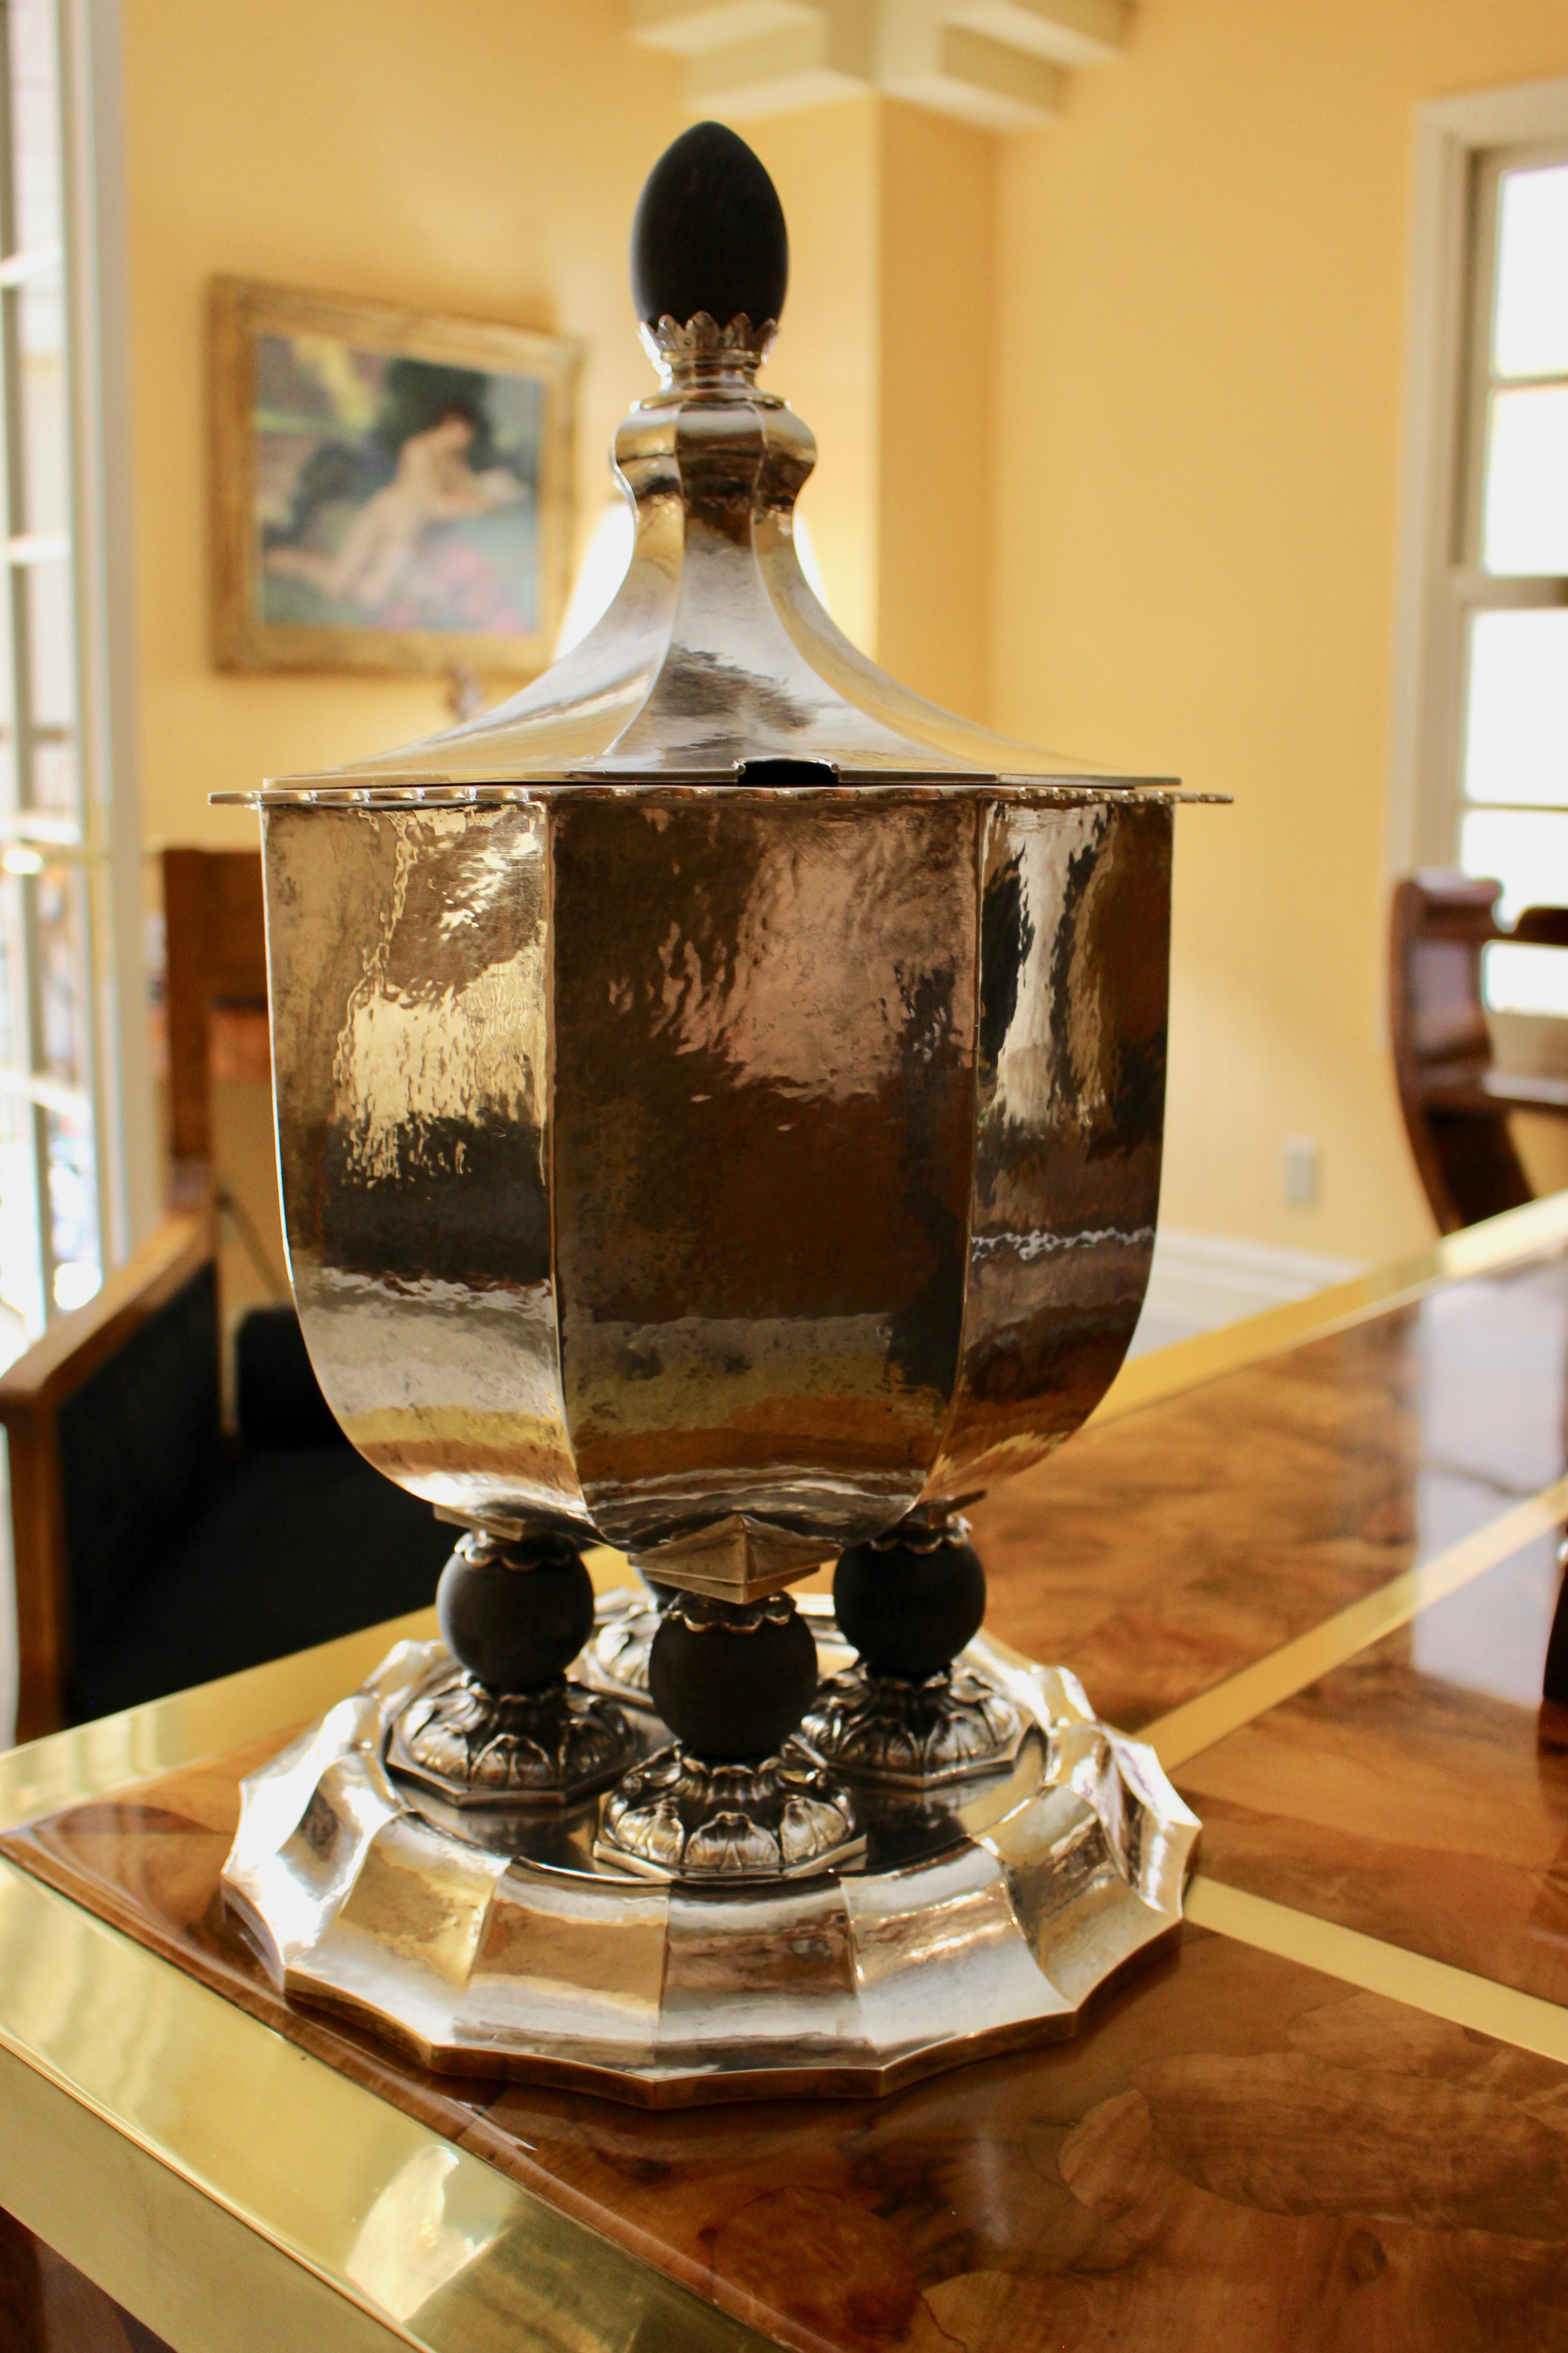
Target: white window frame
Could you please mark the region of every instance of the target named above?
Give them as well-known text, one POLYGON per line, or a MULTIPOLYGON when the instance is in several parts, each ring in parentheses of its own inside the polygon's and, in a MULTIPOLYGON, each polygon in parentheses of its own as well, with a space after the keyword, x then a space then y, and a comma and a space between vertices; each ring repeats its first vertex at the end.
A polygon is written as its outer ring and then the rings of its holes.
MULTIPOLYGON (((92 1129, 100 1266, 104 1273, 125 1259, 157 1220, 159 1190, 148 1039, 142 846, 136 777, 128 306, 120 0, 47 0, 56 27, 63 257, 64 352, 68 422, 68 532, 72 585, 73 728, 79 776, 77 815, 32 807, 26 786, 31 758, 26 608, 20 580, 34 544, 25 528, 0 548, 11 626, 0 633, 10 680, 19 773, 18 806, 0 812, 4 841, 80 863, 86 881, 87 1090, 92 1129)), ((47 1156, 42 1124, 51 1082, 44 1067, 35 934, 23 891, 21 1066, 5 1082, 29 1101, 39 1293, 27 1320, 37 1327, 56 1316, 47 1156)), ((17 387, 17 321, 7 292, 5 352, 7 481, 14 491, 23 474, 17 387)), ((21 283, 44 249, 8 262, 7 290, 21 283)), ((12 531, 8 491, 0 497, 5 530, 12 531)))
POLYGON ((1465 634, 1468 613, 1482 606, 1559 606, 1568 601, 1568 589, 1557 579, 1504 579, 1480 574, 1474 562, 1475 518, 1464 506, 1479 496, 1479 465, 1465 438, 1484 428, 1473 414, 1477 363, 1474 339, 1490 315, 1482 290, 1471 292, 1478 259, 1489 281, 1491 256, 1478 254, 1476 198, 1479 159, 1498 149, 1550 150, 1568 144, 1568 76, 1427 103, 1417 112, 1413 243, 1396 616, 1388 849, 1391 876, 1455 864, 1460 800, 1465 634))
POLYGON ((84 803, 89 840, 100 853, 105 895, 98 986, 97 1149, 100 1156, 100 1246, 105 1274, 153 1231, 162 1209, 150 1048, 144 867, 138 784, 131 373, 121 0, 60 0, 62 97, 67 133, 64 147, 74 417, 72 505, 77 547, 78 692, 84 803))

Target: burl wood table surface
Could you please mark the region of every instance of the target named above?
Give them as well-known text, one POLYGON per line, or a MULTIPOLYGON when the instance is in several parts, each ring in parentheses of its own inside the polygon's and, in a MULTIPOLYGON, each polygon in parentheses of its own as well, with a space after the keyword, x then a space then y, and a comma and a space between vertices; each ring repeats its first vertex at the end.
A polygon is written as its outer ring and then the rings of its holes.
POLYGON ((1568 2347, 1568 1715, 1542 1694, 1568 1687, 1568 1632, 1548 1673, 1568 1492, 1568 1195, 1458 1235, 1418 1261, 1131 1365, 1087 1433, 976 1514, 997 1633, 1028 1653, 1075 1667, 1101 1713, 1150 1738, 1206 1826, 1181 1947, 1103 2000, 1077 2040, 950 2073, 884 2102, 762 2104, 652 2114, 578 2094, 422 2075, 353 2031, 279 2000, 226 1920, 217 1888, 242 1775, 356 1681, 416 1619, 11 1753, 0 1767, 0 2351, 252 2353, 411 2345, 443 2353, 533 2346, 562 2353, 705 2353, 774 2344, 816 2353, 1434 2353, 1568 2347))

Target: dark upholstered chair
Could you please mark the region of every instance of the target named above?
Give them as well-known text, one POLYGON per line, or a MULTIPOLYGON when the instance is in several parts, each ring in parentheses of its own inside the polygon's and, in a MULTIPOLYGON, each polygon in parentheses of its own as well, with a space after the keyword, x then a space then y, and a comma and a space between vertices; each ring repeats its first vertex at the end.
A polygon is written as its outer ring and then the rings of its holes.
POLYGON ((371 1468, 342 1437, 313 1377, 291 1307, 254 1310, 237 1337, 237 1439, 220 1429, 219 1329, 215 1266, 204 1220, 175 1216, 84 1308, 64 1317, 0 1378, 0 1419, 8 1433, 20 1664, 17 1737, 26 1738, 265 1661, 429 1603, 453 1538, 430 1510, 371 1468))
POLYGON ((257 851, 166 847, 161 858, 164 923, 165 1124, 173 1196, 183 1204, 198 1200, 214 1186, 213 1082, 216 1076, 242 1077, 266 1084, 270 1081, 266 952, 261 860, 257 851))
POLYGON ((1532 1190, 1509 1130, 1509 1116, 1515 1112, 1568 1117, 1568 1078, 1511 1071, 1498 1068, 1482 991, 1482 960, 1486 945, 1499 940, 1568 949, 1568 908, 1531 907, 1509 932, 1494 915, 1501 883, 1447 871, 1428 871, 1396 884, 1393 901, 1390 964, 1390 1029, 1400 1102, 1416 1166, 1440 1231, 1450 1232, 1531 1200, 1532 1190))

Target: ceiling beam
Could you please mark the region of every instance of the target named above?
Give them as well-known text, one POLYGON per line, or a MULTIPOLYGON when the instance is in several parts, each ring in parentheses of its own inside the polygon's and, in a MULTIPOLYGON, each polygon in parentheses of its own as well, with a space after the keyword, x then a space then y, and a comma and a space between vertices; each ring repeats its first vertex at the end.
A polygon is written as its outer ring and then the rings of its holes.
POLYGON ((812 22, 825 13, 817 0, 622 0, 627 35, 639 44, 689 57, 717 49, 739 47, 812 22))
POLYGON ((806 20, 784 25, 745 41, 710 48, 688 59, 686 98, 695 111, 742 119, 789 111, 851 97, 875 85, 876 13, 870 0, 838 0, 838 5, 813 7, 806 20))
POLYGON ((917 105, 999 132, 1031 128, 1062 111, 1068 69, 1109 63, 1121 53, 1128 37, 1133 0, 621 0, 630 38, 685 58, 687 101, 694 112, 744 118, 796 110, 877 89, 917 105))
POLYGON ((942 12, 950 25, 962 26, 1003 45, 1068 67, 1091 66, 1114 61, 1127 43, 1131 12, 1130 0, 944 0, 942 12))
POLYGON ((944 21, 941 0, 885 0, 879 29, 877 85, 889 94, 908 102, 998 132, 1024 131, 1047 120, 1061 110, 1066 77, 1056 64, 997 42, 964 26, 944 21))

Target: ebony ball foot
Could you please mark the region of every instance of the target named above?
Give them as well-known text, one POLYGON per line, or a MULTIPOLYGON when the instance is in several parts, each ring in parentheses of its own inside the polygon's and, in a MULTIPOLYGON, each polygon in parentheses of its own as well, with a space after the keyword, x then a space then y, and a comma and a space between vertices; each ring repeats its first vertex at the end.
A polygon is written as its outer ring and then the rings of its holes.
POLYGON ((436 1595, 441 1633, 460 1665, 487 1690, 510 1695, 537 1691, 560 1677, 583 1649, 594 1629, 595 1601, 592 1581, 574 1546, 553 1535, 507 1545, 479 1534, 464 1535, 442 1572, 436 1595))
POLYGON ((658 1583, 639 1570, 640 1596, 625 1596, 609 1605, 584 1654, 580 1672, 593 1688, 646 1715, 654 1712, 649 1689, 649 1657, 662 1613, 679 1596, 679 1588, 658 1583))
POLYGON ((856 1668, 825 1682, 801 1726, 801 1739, 822 1762, 848 1778, 917 1792, 968 1779, 1011 1765, 1025 1736, 1025 1720, 1011 1700, 982 1672, 954 1665, 982 1627, 987 1597, 984 1569, 962 1519, 933 1527, 908 1520, 883 1538, 847 1549, 837 1566, 834 1588, 835 1612, 840 1630, 860 1654, 856 1668))
POLYGON ((709 1762, 728 1764, 763 1758, 773 1753, 798 1725, 816 1690, 818 1672, 815 1640, 788 1594, 775 1594, 755 1603, 736 1605, 683 1592, 664 1608, 649 1656, 649 1689, 656 1709, 687 1751, 709 1762))
POLYGON ((968 1542, 966 1524, 958 1519, 938 1532, 896 1530, 882 1539, 847 1548, 839 1557, 834 1579, 834 1610, 842 1634, 855 1646, 869 1673, 919 1682, 948 1669, 982 1627, 986 1605, 986 1582, 979 1556, 968 1542))
POLYGON ((650 1697, 678 1742, 626 1774, 603 1802, 595 1857, 643 1876, 723 1883, 814 1875, 859 1856, 866 1844, 852 1798, 834 1776, 791 1738, 817 1688, 816 1640, 787 1594, 741 1606, 681 1592, 664 1608, 647 1660, 650 1697))
POLYGON ((622 1772, 635 1759, 638 1745, 619 1708, 565 1677, 594 1630, 595 1599, 591 1579, 574 1546, 552 1535, 510 1544, 475 1532, 462 1538, 442 1573, 436 1599, 441 1631, 457 1665, 419 1693, 394 1725, 387 1757, 395 1769, 457 1806, 563 1806, 588 1795, 622 1772))

